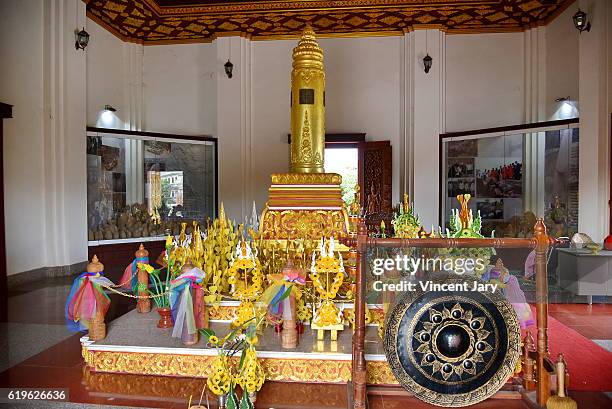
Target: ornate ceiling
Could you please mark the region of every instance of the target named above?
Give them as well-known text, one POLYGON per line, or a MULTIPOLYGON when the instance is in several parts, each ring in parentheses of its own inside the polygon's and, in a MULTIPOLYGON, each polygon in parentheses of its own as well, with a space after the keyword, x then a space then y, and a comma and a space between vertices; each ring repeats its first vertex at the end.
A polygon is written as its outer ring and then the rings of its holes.
POLYGON ((205 42, 224 35, 243 35, 256 39, 292 37, 298 35, 306 23, 310 23, 318 35, 341 36, 392 35, 420 28, 439 28, 448 32, 494 32, 521 31, 528 27, 546 24, 575 0, 350 0, 333 1, 311 0, 265 0, 261 1, 229 0, 84 0, 87 4, 87 15, 124 40, 147 44, 159 44, 189 42, 205 42))

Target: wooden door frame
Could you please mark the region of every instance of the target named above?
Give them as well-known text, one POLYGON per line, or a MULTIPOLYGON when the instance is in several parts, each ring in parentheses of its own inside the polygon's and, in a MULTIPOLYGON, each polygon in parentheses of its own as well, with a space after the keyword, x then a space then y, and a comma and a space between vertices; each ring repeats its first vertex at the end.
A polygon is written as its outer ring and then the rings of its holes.
POLYGON ((12 118, 12 105, 0 102, 0 178, 1 182, 0 191, 0 300, 0 321, 4 323, 7 319, 7 312, 8 283, 7 280, 8 274, 7 270, 6 249, 5 223, 4 202, 4 184, 3 161, 3 123, 5 118, 12 118))
MULTIPOLYGON (((378 144, 387 146, 391 148, 390 141, 366 141, 366 133, 326 133, 325 138, 325 149, 342 149, 353 148, 358 150, 358 183, 361 191, 360 198, 360 205, 363 210, 365 208, 366 192, 366 188, 364 185, 364 175, 362 162, 364 161, 364 152, 368 144, 378 144)), ((287 143, 291 145, 291 135, 287 133, 287 143)), ((390 186, 390 199, 392 202, 392 183, 390 186)), ((393 205, 391 201, 391 209, 393 205)))

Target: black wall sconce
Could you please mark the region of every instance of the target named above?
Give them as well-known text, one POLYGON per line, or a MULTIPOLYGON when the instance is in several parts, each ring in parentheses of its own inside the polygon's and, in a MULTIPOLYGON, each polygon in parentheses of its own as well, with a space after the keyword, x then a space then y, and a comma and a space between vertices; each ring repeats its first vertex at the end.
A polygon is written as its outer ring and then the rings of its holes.
POLYGON ((87 46, 89 42, 90 34, 85 30, 84 26, 83 29, 79 31, 75 30, 75 47, 78 51, 80 49, 84 50, 87 46))
POLYGON ((587 14, 579 9, 578 10, 572 17, 575 28, 581 33, 585 31, 589 32, 591 28, 591 24, 589 20, 588 22, 587 14))
POLYGON ((433 58, 428 54, 423 58, 424 72, 427 73, 431 70, 432 64, 433 58))
POLYGON ((117 111, 114 107, 108 104, 107 103, 104 107, 104 111, 115 112, 117 111))
POLYGON ((228 60, 224 65, 225 72, 227 76, 227 77, 231 79, 233 76, 233 65, 229 59, 228 60))

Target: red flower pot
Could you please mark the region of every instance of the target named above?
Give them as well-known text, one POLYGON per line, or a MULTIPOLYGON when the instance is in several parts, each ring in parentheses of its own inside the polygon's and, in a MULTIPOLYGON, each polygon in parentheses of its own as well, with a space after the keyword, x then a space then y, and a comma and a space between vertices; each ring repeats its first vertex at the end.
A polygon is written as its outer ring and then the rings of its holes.
POLYGON ((170 308, 158 308, 157 310, 160 316, 160 320, 158 322, 157 327, 160 328, 164 329, 173 327, 174 323, 173 322, 170 308))

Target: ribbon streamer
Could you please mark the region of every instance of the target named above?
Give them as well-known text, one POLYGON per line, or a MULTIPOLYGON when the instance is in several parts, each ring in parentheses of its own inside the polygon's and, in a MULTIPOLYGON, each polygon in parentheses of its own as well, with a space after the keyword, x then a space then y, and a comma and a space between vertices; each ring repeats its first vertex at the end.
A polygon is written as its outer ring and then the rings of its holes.
POLYGON ((198 331, 195 320, 193 301, 191 291, 191 287, 200 282, 205 278, 205 272, 198 268, 193 268, 170 281, 169 296, 169 302, 174 322, 172 337, 180 338, 182 334, 183 328, 186 324, 188 334, 193 334, 198 331))
POLYGON ((103 272, 98 273, 84 272, 77 277, 74 281, 67 299, 65 309, 65 317, 67 321, 67 326, 73 331, 83 331, 88 329, 91 321, 99 311, 104 316, 108 310, 110 303, 110 299, 107 294, 103 291, 102 286, 112 286, 113 284, 109 279, 103 276, 103 272))

